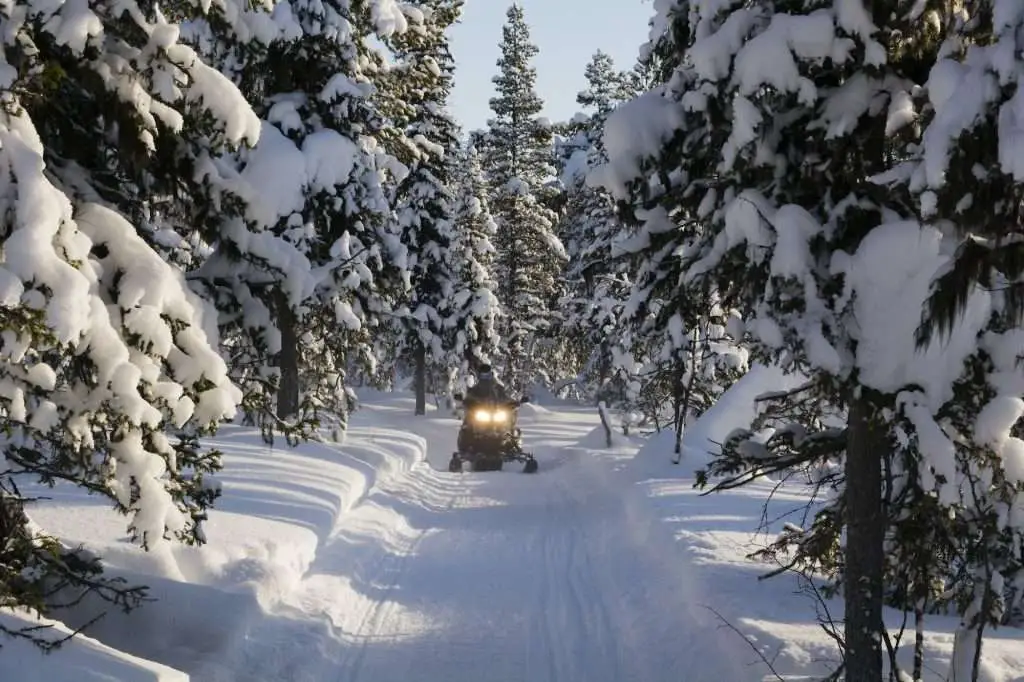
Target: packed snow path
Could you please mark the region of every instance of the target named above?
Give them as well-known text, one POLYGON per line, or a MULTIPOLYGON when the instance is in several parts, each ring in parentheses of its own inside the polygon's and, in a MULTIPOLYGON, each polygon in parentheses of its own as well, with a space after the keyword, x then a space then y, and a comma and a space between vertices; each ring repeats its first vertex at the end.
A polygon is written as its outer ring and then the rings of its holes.
POLYGON ((598 462, 583 449, 567 447, 594 425, 579 415, 539 414, 523 426, 543 468, 538 475, 523 475, 516 464, 503 472, 455 475, 436 469, 450 455, 456 421, 427 419, 413 428, 425 429, 434 467, 422 462, 378 485, 357 507, 342 515, 300 583, 286 592, 269 617, 257 621, 231 654, 192 672, 194 680, 307 680, 349 682, 448 682, 511 681, 549 682, 702 681, 762 679, 748 667, 736 668, 736 643, 695 600, 672 542, 630 504, 629 492, 616 485, 610 462, 598 462))
MULTIPOLYGON (((102 500, 69 486, 34 491, 48 500, 32 511, 35 520, 73 545, 81 543, 101 553, 112 572, 149 587, 155 601, 127 615, 111 610, 90 633, 51 657, 7 640, 0 655, 0 680, 162 682, 278 682, 296 680, 327 682, 595 681, 754 682, 777 679, 757 657, 763 654, 787 680, 823 679, 836 667, 838 653, 793 580, 757 581, 765 568, 746 557, 801 514, 808 494, 800 485, 777 491, 772 481, 706 497, 696 495, 690 474, 710 445, 751 420, 754 396, 781 386, 777 376, 754 370, 687 431, 684 467, 669 464, 673 433, 622 442, 606 451, 592 409, 524 407, 523 430, 542 467, 536 476, 509 472, 455 475, 445 472, 458 423, 435 415, 413 418, 411 395, 367 393, 343 447, 321 443, 268 447, 250 426, 228 426, 206 444, 225 452, 224 495, 207 523, 210 544, 200 548, 171 545, 146 553, 124 541, 124 521, 102 500), (758 647, 757 654, 703 606, 715 608, 758 647), (750 535, 766 517, 774 520, 764 535, 750 535)), ((1024 682, 1020 630, 1000 629, 987 637, 984 682, 1024 682)), ((933 618, 927 635, 926 681, 944 681, 957 620, 933 618)), ((76 628, 107 608, 105 603, 87 603, 67 615, 66 626, 76 628)), ((899 649, 905 669, 912 664, 912 638, 899 649)), ((900 613, 886 613, 894 638, 904 622, 900 613)))

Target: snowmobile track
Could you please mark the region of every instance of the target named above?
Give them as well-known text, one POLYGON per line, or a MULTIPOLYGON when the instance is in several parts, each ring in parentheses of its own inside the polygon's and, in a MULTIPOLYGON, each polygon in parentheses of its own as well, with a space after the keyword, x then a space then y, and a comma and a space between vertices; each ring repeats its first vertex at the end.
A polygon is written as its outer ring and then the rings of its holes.
MULTIPOLYGON (((568 587, 569 607, 567 627, 584 625, 585 629, 578 632, 575 650, 567 648, 563 653, 569 657, 569 673, 575 678, 586 671, 575 669, 582 657, 597 654, 604 659, 603 669, 609 673, 609 679, 623 679, 621 662, 618 655, 619 647, 618 627, 611 618, 604 599, 614 598, 615 590, 601 590, 598 578, 606 568, 594 563, 585 532, 587 523, 579 496, 559 480, 557 487, 563 499, 571 499, 571 514, 567 524, 568 535, 564 546, 566 555, 563 575, 568 587), (594 595, 602 595, 601 599, 595 599, 594 595)), ((564 676, 554 679, 570 679, 564 676)))
POLYGON ((602 679, 623 680, 623 665, 618 653, 620 648, 619 629, 602 599, 594 599, 594 595, 612 595, 614 590, 598 591, 606 581, 600 579, 602 567, 594 562, 584 531, 585 519, 580 500, 561 481, 554 484, 555 492, 545 504, 546 514, 553 522, 542 530, 532 554, 543 557, 543 567, 532 609, 534 613, 543 614, 542 625, 529 639, 527 656, 534 669, 530 670, 529 679, 551 682, 580 679, 592 676, 586 662, 596 656, 601 659, 602 679))
MULTIPOLYGON (((239 633, 237 650, 201 671, 205 682, 268 682, 287 679, 297 682, 522 682, 679 682, 750 681, 747 665, 696 605, 705 592, 686 578, 686 560, 640 498, 633 499, 629 482, 611 462, 576 444, 586 433, 562 432, 554 416, 551 424, 538 427, 533 445, 544 473, 541 477, 494 474, 452 476, 432 460, 376 479, 372 491, 337 521, 297 584, 282 583, 279 600, 266 606, 267 614, 239 633)), ((426 441, 440 452, 451 452, 445 435, 432 433, 426 441)))
MULTIPOLYGON (((410 561, 414 559, 424 540, 433 533, 436 529, 423 528, 401 545, 396 552, 385 552, 375 564, 373 574, 378 576, 383 589, 381 597, 366 608, 354 630, 344 634, 344 639, 351 643, 354 650, 339 667, 338 682, 349 682, 361 679, 366 663, 367 649, 376 641, 389 638, 384 633, 386 625, 397 604, 391 597, 401 585, 403 579, 408 573, 410 561)), ((461 500, 467 496, 464 491, 452 496, 446 505, 444 511, 448 512, 461 500)))

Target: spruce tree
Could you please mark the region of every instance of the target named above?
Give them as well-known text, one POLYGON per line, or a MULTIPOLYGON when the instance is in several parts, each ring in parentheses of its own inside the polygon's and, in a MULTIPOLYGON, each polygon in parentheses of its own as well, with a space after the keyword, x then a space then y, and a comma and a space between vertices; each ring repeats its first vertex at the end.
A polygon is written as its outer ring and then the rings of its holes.
MULTIPOLYGON (((128 533, 146 549, 175 538, 196 544, 204 541, 201 521, 220 491, 208 475, 220 468, 219 453, 200 450, 198 438, 235 413, 239 396, 218 353, 216 329, 207 303, 190 291, 172 255, 196 232, 209 239, 218 225, 204 209, 185 206, 186 193, 199 203, 221 195, 226 187, 200 171, 207 161, 227 148, 256 142, 259 122, 236 88, 178 40, 178 29, 157 9, 129 14, 118 7, 24 3, 5 18, 4 94, 0 110, 1 202, 4 208, 2 280, 4 344, 0 365, 5 440, 0 471, 0 607, 24 607, 60 619, 58 604, 76 603, 88 591, 128 608, 137 605, 143 591, 103 577, 99 558, 64 546, 30 521, 31 505, 19 490, 18 481, 68 482, 103 496, 129 518, 128 533), (177 234, 152 217, 155 205, 196 220, 177 234)), ((52 642, 44 630, 20 633, 47 648, 52 642)))
MULTIPOLYGON (((844 471, 820 479, 838 491, 818 515, 812 528, 797 533, 790 544, 816 569, 823 569, 842 583, 846 605, 844 674, 851 680, 882 678, 882 605, 885 594, 886 544, 909 501, 889 497, 882 473, 915 457, 916 439, 931 436, 928 425, 906 401, 909 384, 926 381, 923 367, 906 359, 901 367, 891 366, 900 353, 913 355, 913 335, 885 321, 885 312, 903 304, 900 316, 917 320, 914 295, 899 278, 928 277, 934 231, 899 218, 913 217, 906 192, 883 190, 871 180, 891 169, 914 128, 893 124, 893 113, 920 83, 938 46, 922 32, 921 25, 894 0, 870 4, 820 2, 718 3, 695 10, 686 2, 662 4, 651 48, 663 67, 662 83, 612 116, 605 137, 612 163, 604 171, 604 184, 632 206, 638 222, 632 241, 649 254, 639 275, 635 309, 644 320, 662 320, 668 348, 672 326, 687 334, 688 307, 705 300, 739 312, 756 358, 805 373, 810 381, 799 390, 764 401, 778 431, 766 442, 752 430, 732 436, 704 476, 724 476, 718 487, 738 485, 770 471, 844 471), (898 251, 909 260, 878 267, 898 251), (670 295, 679 282, 688 295, 684 300, 670 295), (894 346, 885 352, 881 340, 887 332, 894 346)), ((947 387, 930 395, 933 408, 947 398, 947 387)), ((964 359, 953 354, 947 359, 955 369, 964 359)))
POLYGON ((463 390, 467 387, 467 379, 475 368, 484 362, 491 363, 500 343, 497 326, 502 311, 496 295, 497 287, 492 275, 495 253, 496 224, 489 210, 487 187, 476 148, 471 146, 460 151, 455 180, 454 238, 452 245, 452 257, 457 266, 457 294, 449 298, 445 314, 446 324, 454 335, 449 368, 448 391, 463 390))
POLYGON ((522 390, 537 377, 547 378, 548 370, 543 359, 549 335, 557 316, 556 304, 560 296, 561 273, 566 259, 564 248, 555 234, 557 216, 549 206, 552 191, 550 183, 554 178, 551 126, 540 115, 543 105, 535 89, 536 69, 530 64, 538 49, 531 41, 523 9, 514 3, 507 12, 501 46, 502 54, 497 63, 501 73, 493 79, 498 95, 489 101, 494 117, 488 121, 488 130, 481 144, 482 162, 490 188, 490 207, 497 225, 496 248, 496 278, 504 314, 501 329, 508 381, 518 390, 522 390))
MULTIPOLYGON (((240 354, 252 359, 249 375, 257 393, 262 393, 262 416, 270 426, 286 428, 297 421, 311 425, 328 416, 343 426, 355 399, 351 389, 352 374, 374 375, 378 359, 380 331, 386 328, 408 285, 405 251, 391 216, 391 185, 407 172, 392 152, 405 140, 384 115, 387 99, 379 90, 387 71, 383 55, 368 43, 371 37, 388 38, 408 28, 407 18, 394 5, 334 0, 325 3, 301 1, 250 22, 263 28, 256 35, 258 42, 241 53, 216 37, 216 22, 194 26, 190 39, 218 61, 219 68, 234 77, 263 120, 258 146, 238 159, 236 184, 249 203, 246 220, 256 225, 259 235, 242 243, 225 242, 204 269, 205 279, 229 301, 243 291, 246 307, 221 319, 236 331, 240 354), (339 35, 337 26, 349 27, 339 35)), ((233 169, 226 161, 217 167, 229 176, 233 169)))
MULTIPOLYGON (((585 245, 574 261, 570 280, 583 290, 578 306, 598 324, 590 328, 601 375, 614 377, 609 397, 657 425, 670 424, 675 428, 675 456, 681 455, 684 426, 701 415, 747 368, 747 351, 738 345, 735 330, 729 327, 736 314, 705 288, 682 284, 686 260, 679 258, 695 235, 691 224, 674 225, 663 205, 665 187, 654 178, 647 186, 648 197, 638 192, 635 204, 625 203, 622 221, 615 211, 613 199, 600 186, 602 165, 608 160, 605 138, 616 148, 628 142, 634 133, 620 127, 606 128, 606 120, 617 101, 628 96, 638 82, 635 70, 629 74, 615 73, 609 60, 599 54, 586 70, 590 87, 580 95, 579 103, 593 106, 589 167, 594 170, 590 183, 582 184, 569 204, 583 203, 569 212, 582 215, 573 244, 585 245)), ((626 107, 644 106, 650 99, 642 99, 626 107)), ((664 43, 658 43, 658 49, 671 53, 664 43)))
POLYGON ((425 16, 422 26, 398 36, 395 45, 400 66, 394 70, 400 80, 399 97, 408 113, 399 119, 404 133, 418 149, 418 158, 398 190, 396 216, 403 242, 409 251, 410 294, 407 311, 400 322, 403 338, 400 345, 413 360, 416 414, 425 414, 428 376, 446 375, 451 362, 457 326, 469 321, 450 319, 453 300, 463 296, 459 270, 453 187, 460 151, 459 130, 446 108, 453 81, 454 63, 448 48, 445 31, 458 20, 462 6, 462 0, 428 0, 418 6, 425 16))
POLYGON ((908 186, 914 194, 919 218, 951 229, 945 240, 959 247, 933 289, 917 338, 922 347, 938 339, 955 345, 966 329, 980 329, 978 348, 956 386, 956 403, 946 406, 939 418, 946 431, 958 435, 938 444, 955 453, 957 478, 964 493, 956 502, 954 516, 942 504, 935 514, 942 522, 945 552, 961 569, 946 590, 958 604, 962 624, 956 635, 949 679, 974 680, 978 678, 983 634, 987 628, 1014 621, 1024 610, 1024 520, 1013 511, 1024 506, 1024 459, 1021 455, 1020 340, 1024 302, 1020 234, 1024 188, 1024 168, 1019 159, 1019 129, 1024 39, 1024 9, 1016 4, 982 0, 965 4, 961 15, 946 19, 934 11, 926 16, 928 26, 946 41, 942 56, 930 69, 924 95, 906 105, 902 117, 908 119, 916 103, 922 128, 921 141, 896 172, 883 180, 893 186, 908 186))
POLYGON ((577 101, 584 109, 567 125, 567 138, 560 146, 560 173, 565 202, 558 228, 559 237, 566 246, 568 261, 565 277, 566 290, 560 305, 563 312, 559 327, 564 346, 572 352, 574 382, 581 393, 591 399, 620 407, 627 407, 632 364, 628 349, 631 342, 619 323, 623 300, 629 288, 627 268, 612 258, 612 242, 621 228, 614 202, 605 190, 587 183, 589 172, 607 160, 601 139, 606 117, 617 104, 629 97, 626 75, 616 70, 610 56, 598 50, 584 70, 588 87, 577 95, 577 101))
MULTIPOLYGON (((793 566, 834 575, 841 583, 846 601, 845 678, 878 680, 882 673, 882 603, 915 612, 920 624, 925 608, 955 607, 964 621, 954 652, 954 679, 977 679, 984 625, 999 622, 1019 591, 998 589, 1020 573, 1019 528, 1005 516, 1021 500, 1016 440, 1011 434, 1020 415, 1018 399, 1005 392, 1022 377, 1016 358, 1012 294, 991 294, 964 285, 965 315, 949 316, 944 339, 914 334, 931 286, 948 268, 947 255, 967 243, 953 226, 993 223, 984 207, 971 219, 972 199, 989 191, 973 157, 981 149, 997 155, 996 145, 968 141, 945 200, 947 222, 930 225, 940 199, 934 192, 949 162, 949 142, 960 137, 966 124, 986 125, 977 103, 990 101, 988 93, 970 101, 953 83, 995 93, 1008 64, 976 55, 1013 53, 989 46, 992 37, 952 35, 946 45, 941 27, 985 31, 986 17, 999 16, 1013 36, 1019 19, 978 4, 973 20, 947 7, 927 7, 927 20, 893 2, 874 2, 869 6, 816 6, 726 7, 705 14, 675 13, 671 35, 688 57, 647 104, 637 104, 636 119, 659 123, 669 145, 651 168, 659 181, 633 184, 633 191, 671 212, 692 236, 682 248, 685 284, 702 286, 741 308, 757 357, 802 371, 810 380, 794 392, 764 398, 765 411, 753 429, 732 435, 706 475, 724 476, 718 487, 736 486, 765 473, 808 474, 833 493, 809 529, 789 529, 770 552, 793 566), (725 51, 716 38, 743 25, 742 40, 725 51), (915 97, 924 91, 928 102, 915 110, 915 97), (770 438, 756 431, 773 426, 770 438)), ((624 154, 616 170, 628 177, 651 161, 624 154)))
POLYGON ((949 52, 931 70, 925 102, 920 102, 925 127, 920 147, 907 182, 919 200, 918 209, 924 220, 950 220, 967 239, 954 264, 938 283, 920 332, 921 342, 928 342, 933 332, 947 333, 962 315, 974 285, 1001 286, 993 277, 1006 279, 1009 309, 1016 320, 1024 317, 1024 289, 1021 284, 1021 245, 1016 237, 1021 218, 1024 171, 1018 159, 1017 119, 1012 110, 1021 97, 1016 71, 1024 60, 1019 56, 1024 43, 1020 32, 1024 11, 1014 3, 1001 3, 997 0, 974 0, 965 4, 963 17, 943 23, 937 11, 926 14, 929 25, 945 39, 949 52), (1001 63, 995 55, 1005 52, 1016 56, 1001 63), (969 84, 970 91, 957 90, 969 84), (972 116, 958 118, 969 111, 972 116))
MULTIPOLYGON (((616 105, 628 99, 633 92, 629 74, 618 71, 611 56, 601 50, 597 50, 583 70, 588 87, 577 94, 576 102, 587 110, 592 110, 592 115, 602 122, 616 105)), ((596 142, 599 136, 591 136, 596 142)))

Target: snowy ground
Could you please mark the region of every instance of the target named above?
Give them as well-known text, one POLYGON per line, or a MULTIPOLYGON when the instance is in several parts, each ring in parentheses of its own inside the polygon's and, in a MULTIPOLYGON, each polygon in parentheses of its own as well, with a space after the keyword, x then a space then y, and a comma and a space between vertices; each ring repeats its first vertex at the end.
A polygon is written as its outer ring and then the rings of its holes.
MULTIPOLYGON (((814 606, 787 577, 761 583, 756 578, 767 568, 743 558, 757 543, 767 485, 707 498, 694 493, 690 476, 707 438, 719 439, 747 415, 750 398, 777 377, 754 374, 687 434, 688 450, 681 465, 671 465, 663 439, 654 438, 641 449, 627 441, 605 450, 592 411, 560 405, 525 406, 521 426, 542 467, 536 476, 505 472, 455 475, 445 472, 458 422, 435 415, 414 419, 408 397, 370 396, 343 446, 266 447, 251 430, 235 427, 224 430, 215 445, 226 452, 225 495, 209 522, 210 546, 145 555, 123 541, 123 521, 98 502, 61 489, 32 516, 51 532, 101 550, 114 570, 148 584, 158 600, 132 615, 111 614, 85 638, 45 660, 23 644, 0 650, 0 680, 139 680, 248 681, 271 680, 569 682, 739 682, 777 679, 744 640, 709 610, 710 606, 760 648, 785 680, 805 679, 828 670, 837 653, 813 620, 814 606)), ((1024 682, 1024 632, 994 634, 987 649, 986 682, 1024 682)), ((933 620, 929 680, 940 680, 953 622, 933 620)), ((772 519, 801 504, 800 491, 781 491, 768 514, 772 519)))

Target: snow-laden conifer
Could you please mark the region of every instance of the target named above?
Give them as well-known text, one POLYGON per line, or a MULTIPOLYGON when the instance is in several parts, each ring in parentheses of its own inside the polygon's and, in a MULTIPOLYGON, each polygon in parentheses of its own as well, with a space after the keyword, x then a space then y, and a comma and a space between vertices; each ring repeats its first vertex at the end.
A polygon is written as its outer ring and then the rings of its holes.
POLYGON ((252 397, 252 411, 269 425, 286 427, 299 417, 332 416, 343 424, 354 397, 349 389, 352 374, 375 375, 381 341, 408 283, 406 254, 391 216, 390 188, 408 172, 388 143, 400 137, 382 111, 386 98, 378 91, 387 69, 383 55, 369 38, 387 39, 408 29, 411 20, 393 0, 309 2, 300 0, 246 10, 240 22, 254 39, 242 48, 220 37, 217 20, 191 23, 189 38, 235 80, 262 119, 258 145, 237 159, 220 159, 215 171, 228 178, 247 204, 246 214, 227 227, 238 238, 223 240, 202 268, 201 277, 223 302, 221 323, 231 331, 231 350, 252 397))
POLYGON ((450 380, 458 376, 464 363, 487 353, 494 321, 493 294, 490 279, 478 260, 487 253, 485 244, 474 243, 491 237, 481 232, 477 213, 483 207, 468 203, 480 166, 464 167, 472 161, 462 151, 458 128, 446 106, 453 83, 454 64, 444 31, 458 20, 462 6, 461 0, 426 0, 418 5, 423 14, 423 24, 399 36, 394 43, 399 64, 393 71, 396 91, 390 94, 402 103, 398 123, 418 153, 408 175, 398 188, 395 211, 402 240, 409 252, 408 270, 411 284, 405 312, 399 321, 402 337, 399 343, 399 356, 413 365, 417 413, 424 413, 428 382, 437 394, 450 392, 450 380))
POLYGON ((478 151, 471 146, 460 150, 454 184, 455 199, 453 252, 452 257, 456 265, 458 287, 456 295, 450 298, 446 316, 446 324, 453 335, 448 385, 450 391, 465 390, 469 377, 480 364, 494 362, 499 346, 498 326, 502 312, 496 295, 497 285, 493 277, 496 226, 489 209, 487 185, 484 179, 478 151))
MULTIPOLYGON (((189 189, 198 200, 217 195, 225 188, 202 175, 205 162, 222 151, 257 142, 259 121, 233 84, 179 41, 179 26, 157 9, 125 5, 23 2, 7 6, 3 19, 4 56, 0 73, 0 200, 3 216, 0 304, 4 317, 0 358, 0 398, 5 439, 0 464, 0 604, 48 612, 54 604, 90 590, 130 608, 141 593, 102 578, 98 558, 63 547, 30 521, 30 510, 14 482, 21 477, 66 481, 103 495, 128 516, 130 536, 149 549, 171 538, 202 543, 204 511, 220 492, 209 474, 220 468, 219 454, 199 448, 198 437, 234 415, 240 396, 219 356, 215 311, 191 291, 172 254, 196 234, 209 238, 216 222, 182 205, 181 198, 189 189), (153 207, 163 202, 174 215, 190 215, 195 223, 176 231, 151 218, 153 207)), ((229 1, 217 7, 228 14, 239 8, 229 1)))
MULTIPOLYGON (((919 548, 893 543, 900 513, 922 510, 906 498, 895 499, 882 477, 924 452, 917 439, 934 437, 935 414, 953 398, 953 388, 977 342, 976 328, 954 344, 933 344, 918 354, 914 334, 931 281, 943 264, 943 234, 916 221, 906 190, 882 188, 871 179, 891 169, 915 129, 898 123, 938 47, 907 2, 844 2, 666 2, 659 3, 652 47, 665 67, 662 83, 618 111, 606 126, 605 141, 611 162, 602 172, 605 187, 638 207, 639 225, 628 247, 650 254, 647 272, 638 276, 639 287, 652 286, 651 295, 638 295, 636 311, 645 319, 687 319, 686 310, 705 296, 742 316, 743 325, 731 324, 734 340, 743 332, 757 359, 782 365, 809 378, 799 390, 764 401, 775 434, 746 431, 731 437, 707 474, 726 477, 721 485, 739 484, 770 470, 809 472, 834 492, 812 526, 782 541, 803 559, 845 582, 848 679, 876 679, 882 675, 881 616, 888 556, 919 557, 919 548), (690 295, 673 301, 658 289, 680 287, 690 295)), ((912 486, 930 489, 926 476, 912 486)))
POLYGON ((488 121, 488 130, 478 146, 490 190, 490 208, 497 227, 496 238, 495 276, 504 316, 500 327, 508 382, 521 389, 534 380, 550 378, 545 362, 545 349, 550 346, 549 334, 557 315, 556 304, 560 297, 562 272, 566 259, 565 250, 555 232, 557 214, 549 207, 554 177, 551 123, 540 115, 543 104, 535 89, 536 71, 531 62, 538 50, 532 42, 522 7, 514 3, 508 10, 501 45, 502 56, 498 59, 499 74, 494 78, 497 94, 489 103, 495 116, 488 121))

